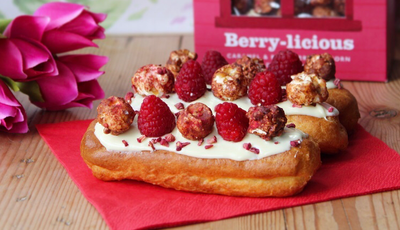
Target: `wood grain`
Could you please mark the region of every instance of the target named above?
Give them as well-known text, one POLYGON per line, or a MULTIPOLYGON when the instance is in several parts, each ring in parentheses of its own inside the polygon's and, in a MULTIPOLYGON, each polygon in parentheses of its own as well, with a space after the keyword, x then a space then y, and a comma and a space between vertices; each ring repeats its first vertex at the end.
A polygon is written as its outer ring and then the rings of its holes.
MULTIPOLYGON (((44 111, 32 105, 25 95, 17 94, 17 98, 21 101, 27 112, 30 130, 29 134, 10 134, 0 133, 0 225, 2 229, 108 229, 107 225, 93 206, 86 200, 36 131, 35 124, 48 123, 94 118, 96 114, 95 109, 75 108, 59 112, 44 111)), ((400 229, 400 190, 336 200, 250 215, 223 220, 179 227, 170 229, 311 229, 400 229)), ((106 39, 98 42, 100 49, 85 49, 77 53, 90 53, 109 56, 109 62, 104 68, 105 73, 99 80, 107 97, 112 95, 123 96, 130 90, 130 78, 137 69, 146 64, 164 64, 171 50, 186 48, 193 50, 193 35, 170 35, 168 36, 111 36, 106 39)), ((395 55, 389 83, 361 82, 344 82, 344 86, 350 90, 358 100, 361 113, 360 123, 368 132, 382 140, 399 153, 400 151, 400 34, 397 34, 395 55)), ((98 106, 98 101, 94 103, 94 108, 98 106)))

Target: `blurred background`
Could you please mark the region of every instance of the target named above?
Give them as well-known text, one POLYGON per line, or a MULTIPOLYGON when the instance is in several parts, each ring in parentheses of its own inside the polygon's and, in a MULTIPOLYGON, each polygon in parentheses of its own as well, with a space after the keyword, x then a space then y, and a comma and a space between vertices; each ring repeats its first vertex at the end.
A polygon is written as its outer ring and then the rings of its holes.
MULTIPOLYGON (((88 6, 92 12, 100 12, 108 14, 107 20, 101 24, 105 27, 108 34, 155 34, 178 33, 182 34, 189 33, 193 33, 193 7, 192 0, 65 0, 62 2, 72 2, 82 4, 88 6)), ((24 14, 31 14, 40 6, 45 3, 55 1, 53 0, 1 0, 0 9, 0 18, 14 18, 19 15, 24 14)))
MULTIPOLYGON (((194 22, 193 21, 193 0, 62 0, 65 2, 73 2, 82 4, 88 6, 94 12, 100 12, 107 13, 108 17, 102 25, 106 28, 108 34, 174 34, 181 33, 179 34, 193 33, 194 22)), ((13 18, 22 14, 31 14, 41 5, 45 3, 55 1, 53 0, 1 0, 0 14, 0 18, 13 18)), ((400 30, 400 1, 396 0, 396 21, 395 26, 398 31, 400 30)))

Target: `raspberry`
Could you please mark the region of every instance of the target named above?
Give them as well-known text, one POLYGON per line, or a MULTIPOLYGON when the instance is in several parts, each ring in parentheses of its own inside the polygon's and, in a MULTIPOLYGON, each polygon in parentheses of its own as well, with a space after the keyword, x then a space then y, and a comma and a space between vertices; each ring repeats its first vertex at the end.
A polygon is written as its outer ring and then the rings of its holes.
POLYGON ((279 103, 282 99, 282 92, 281 87, 276 77, 271 72, 265 71, 267 72, 261 72, 257 74, 250 84, 248 92, 248 96, 252 104, 257 105, 262 105, 264 106, 279 103))
POLYGON ((220 52, 214 50, 210 50, 206 52, 204 57, 203 58, 201 65, 206 83, 210 85, 211 83, 212 78, 216 70, 223 66, 228 64, 228 63, 224 57, 222 56, 220 52))
POLYGON ((241 141, 247 133, 247 129, 249 125, 249 121, 246 115, 246 111, 238 107, 236 104, 228 102, 223 102, 225 103, 219 104, 215 107, 216 115, 216 124, 218 132, 224 140, 230 141, 237 142, 241 141))
POLYGON ((179 98, 186 102, 190 102, 195 100, 203 96, 207 89, 204 77, 203 72, 199 63, 193 60, 190 60, 184 63, 176 79, 175 86, 175 90, 179 98))
POLYGON ((175 121, 175 117, 173 113, 169 109, 168 105, 159 98, 154 95, 149 96, 145 97, 141 106, 138 118, 138 128, 141 134, 147 137, 159 137, 163 135, 171 132, 175 127, 176 122, 175 121))
POLYGON ((278 52, 274 57, 269 65, 267 70, 273 73, 278 80, 281 86, 285 85, 291 81, 291 75, 293 75, 302 72, 303 70, 302 62, 300 60, 298 54, 297 54, 290 50, 283 50, 278 52))

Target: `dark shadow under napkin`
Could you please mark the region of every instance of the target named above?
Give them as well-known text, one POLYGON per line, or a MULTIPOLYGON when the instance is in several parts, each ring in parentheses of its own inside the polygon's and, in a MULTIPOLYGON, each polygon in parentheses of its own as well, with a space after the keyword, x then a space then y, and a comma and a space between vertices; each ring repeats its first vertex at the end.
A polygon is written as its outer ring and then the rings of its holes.
POLYGON ((90 120, 51 124, 43 124, 37 125, 38 131, 86 198, 93 204, 103 217, 111 229, 129 229, 167 227, 221 219, 253 213, 262 212, 301 205, 320 202, 339 198, 359 195, 396 189, 400 189, 400 155, 380 140, 371 135, 358 125, 355 134, 351 136, 348 149, 339 155, 323 157, 323 165, 309 183, 301 194, 288 198, 243 198, 215 195, 197 194, 166 189, 137 181, 104 182, 95 178, 80 156, 80 141, 89 124, 90 120))

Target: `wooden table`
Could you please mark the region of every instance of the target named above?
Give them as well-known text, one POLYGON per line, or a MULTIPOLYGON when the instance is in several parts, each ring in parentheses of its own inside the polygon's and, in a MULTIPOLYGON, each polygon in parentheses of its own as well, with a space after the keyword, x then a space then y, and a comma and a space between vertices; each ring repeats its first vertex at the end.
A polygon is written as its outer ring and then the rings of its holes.
MULTIPOLYGON (((35 129, 35 124, 50 123, 92 118, 96 117, 96 111, 83 108, 75 108, 59 112, 48 112, 31 105, 25 95, 17 94, 17 98, 21 101, 27 112, 30 130, 29 134, 10 134, 0 133, 0 229, 108 229, 105 222, 93 206, 86 200, 35 129)), ((218 221, 180 227, 175 229, 342 229, 400 229, 400 190, 342 199, 245 216, 218 221)), ((99 80, 107 97, 112 95, 123 96, 130 90, 130 78, 137 69, 146 64, 164 64, 171 50, 186 48, 194 51, 193 35, 172 35, 168 36, 110 36, 106 39, 98 42, 100 49, 88 49, 80 51, 109 56, 110 60, 104 69, 106 73, 99 80)), ((369 132, 400 153, 400 34, 397 34, 395 54, 389 83, 353 82, 344 82, 344 86, 350 90, 358 100, 361 114, 360 124, 369 132)), ((93 104, 96 109, 99 100, 93 104)))

